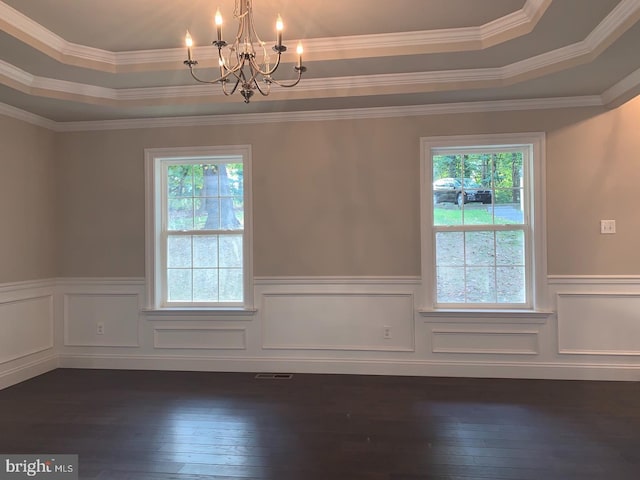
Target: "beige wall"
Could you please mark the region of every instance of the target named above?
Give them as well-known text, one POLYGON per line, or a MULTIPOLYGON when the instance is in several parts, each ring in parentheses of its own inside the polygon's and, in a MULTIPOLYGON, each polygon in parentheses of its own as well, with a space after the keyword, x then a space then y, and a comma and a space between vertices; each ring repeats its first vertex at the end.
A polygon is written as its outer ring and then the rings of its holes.
POLYGON ((55 244, 55 208, 54 179, 55 175, 54 148, 54 133, 42 128, 9 118, 0 115, 0 283, 42 279, 55 276, 55 244))
POLYGON ((617 109, 552 130, 547 137, 548 160, 547 165, 547 211, 548 262, 550 274, 640 275, 640 97, 617 109), (616 219, 617 235, 600 235, 600 219, 616 219))
POLYGON ((545 110, 526 112, 504 112, 381 119, 223 126, 59 133, 56 157, 58 201, 58 275, 63 276, 144 276, 144 181, 143 154, 144 148, 205 145, 251 144, 253 149, 254 187, 254 273, 258 276, 299 275, 420 275, 419 201, 419 137, 433 135, 547 131, 547 190, 549 274, 640 274, 640 255, 635 254, 640 234, 637 211, 640 176, 640 141, 637 130, 640 113, 639 99, 609 113, 599 109, 545 110), (618 235, 599 236, 598 223, 600 218, 617 219, 618 235))

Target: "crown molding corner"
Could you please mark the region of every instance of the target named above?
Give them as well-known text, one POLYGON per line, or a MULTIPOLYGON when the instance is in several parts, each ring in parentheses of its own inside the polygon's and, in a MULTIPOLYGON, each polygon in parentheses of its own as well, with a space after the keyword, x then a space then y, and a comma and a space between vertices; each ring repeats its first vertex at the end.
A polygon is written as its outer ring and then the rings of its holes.
POLYGON ((609 108, 615 108, 640 95, 640 69, 637 69, 608 89, 602 94, 603 103, 609 108))
POLYGON ((54 121, 34 114, 18 108, 2 103, 0 103, 0 115, 1 115, 18 120, 40 127, 55 131, 58 129, 59 123, 54 121))

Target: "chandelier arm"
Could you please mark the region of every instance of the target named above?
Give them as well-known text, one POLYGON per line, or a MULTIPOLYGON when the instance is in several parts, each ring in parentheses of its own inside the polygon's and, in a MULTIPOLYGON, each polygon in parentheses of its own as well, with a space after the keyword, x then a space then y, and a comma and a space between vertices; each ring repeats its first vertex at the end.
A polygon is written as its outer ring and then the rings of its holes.
POLYGON ((255 84, 257 87, 257 79, 258 75, 262 75, 266 79, 264 80, 269 79, 269 76, 262 73, 255 63, 251 57, 249 64, 249 67, 251 72, 251 76, 246 83, 249 84, 255 84))
POLYGON ((247 79, 244 70, 241 70, 239 74, 240 75, 237 75, 239 85, 240 83, 242 87, 245 88, 245 86, 249 85, 251 81, 247 81, 247 79))
POLYGON ((281 87, 290 88, 295 86, 301 81, 302 73, 306 72, 306 67, 302 66, 303 67, 294 67, 298 74, 297 78, 293 83, 289 84, 283 83, 274 79, 271 79, 271 81, 281 87))
POLYGON ((255 58, 250 58, 250 63, 252 71, 263 76, 269 76, 273 74, 277 70, 280 65, 281 61, 281 52, 278 52, 277 59, 275 64, 272 68, 263 71, 260 66, 255 60, 255 58))
POLYGON ((267 83, 267 88, 263 91, 258 82, 257 82, 254 78, 253 83, 260 94, 264 96, 268 96, 270 93, 270 83, 267 83))
POLYGON ((224 81, 228 79, 232 75, 237 79, 239 79, 237 72, 242 70, 244 65, 245 61, 244 57, 241 58, 237 55, 237 62, 235 66, 230 68, 227 65, 221 51, 221 48, 219 48, 219 61, 222 61, 222 67, 226 73, 222 74, 218 81, 224 81))
POLYGON ((222 77, 219 78, 214 80, 204 80, 200 78, 195 74, 194 70, 190 66, 189 70, 191 75, 197 82, 207 84, 214 84, 219 83, 222 79, 222 77))
POLYGON ((228 81, 229 77, 233 77, 234 80, 241 81, 241 78, 237 72, 242 70, 236 68, 236 69, 231 70, 226 74, 225 75, 223 80, 221 81, 228 81))
POLYGON ((226 89, 226 85, 227 81, 225 81, 221 82, 224 95, 229 96, 233 95, 237 89, 240 83, 240 79, 238 76, 234 86, 230 92, 229 93, 226 89))
POLYGON ((249 83, 256 78, 258 74, 265 76, 269 76, 275 72, 279 65, 281 53, 286 50, 286 47, 274 47, 278 56, 276 63, 273 68, 269 68, 262 70, 256 59, 257 54, 254 44, 254 39, 257 44, 262 50, 262 60, 264 65, 268 65, 269 54, 267 53, 266 42, 262 41, 255 28, 253 17, 252 0, 236 0, 236 2, 246 3, 246 7, 241 15, 236 16, 239 20, 239 28, 234 45, 240 46, 243 42, 246 46, 244 51, 247 55, 252 73, 252 78, 249 83), (244 41, 241 37, 245 35, 244 41))
POLYGON ((241 65, 240 64, 233 69, 228 69, 226 66, 227 73, 215 79, 211 80, 205 80, 198 77, 195 73, 194 69, 190 66, 189 69, 191 75, 197 82, 205 84, 212 84, 221 83, 223 84, 228 81, 229 77, 234 76, 239 82, 241 78, 237 75, 237 71, 241 69, 241 65))

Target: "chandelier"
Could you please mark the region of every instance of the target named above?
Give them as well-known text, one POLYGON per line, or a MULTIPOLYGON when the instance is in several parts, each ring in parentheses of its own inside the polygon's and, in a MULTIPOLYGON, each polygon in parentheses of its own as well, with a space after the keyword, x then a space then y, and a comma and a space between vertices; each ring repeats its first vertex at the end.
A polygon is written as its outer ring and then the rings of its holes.
POLYGON ((248 103, 256 90, 264 96, 269 95, 272 84, 289 88, 297 85, 306 69, 302 64, 302 44, 298 43, 297 50, 298 60, 294 70, 297 77, 288 84, 277 80, 272 77, 280 65, 282 53, 287 52, 287 47, 282 42, 283 21, 279 14, 276 23, 276 42, 272 49, 275 54, 271 53, 264 42, 258 36, 255 30, 252 7, 252 0, 235 0, 235 4, 233 16, 238 22, 238 30, 232 43, 228 44, 222 37, 222 17, 219 10, 215 13, 215 20, 217 40, 211 43, 218 49, 218 55, 219 77, 212 80, 203 80, 196 75, 194 68, 198 63, 193 57, 193 40, 188 30, 185 39, 188 57, 183 63, 188 67, 192 77, 198 82, 209 84, 221 84, 223 93, 228 96, 232 95, 239 89, 245 103, 248 103))

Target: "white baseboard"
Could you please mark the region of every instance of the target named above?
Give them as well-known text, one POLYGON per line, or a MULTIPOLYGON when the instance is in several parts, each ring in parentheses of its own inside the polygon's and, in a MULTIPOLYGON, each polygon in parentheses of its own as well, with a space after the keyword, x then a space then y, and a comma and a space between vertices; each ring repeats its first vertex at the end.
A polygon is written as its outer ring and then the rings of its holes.
POLYGON ((80 355, 64 354, 59 357, 59 368, 127 369, 135 370, 207 371, 214 372, 273 372, 327 374, 383 375, 414 376, 540 379, 577 380, 640 381, 640 365, 632 364, 587 364, 583 363, 565 364, 533 362, 520 363, 512 362, 442 362, 418 360, 414 361, 383 360, 375 359, 335 359, 300 357, 292 358, 263 357, 259 358, 239 357, 234 358, 224 357, 169 356, 80 355))
POLYGON ((0 390, 30 379, 37 376, 58 368, 58 354, 52 354, 44 358, 36 360, 30 362, 8 370, 0 372, 0 390))

